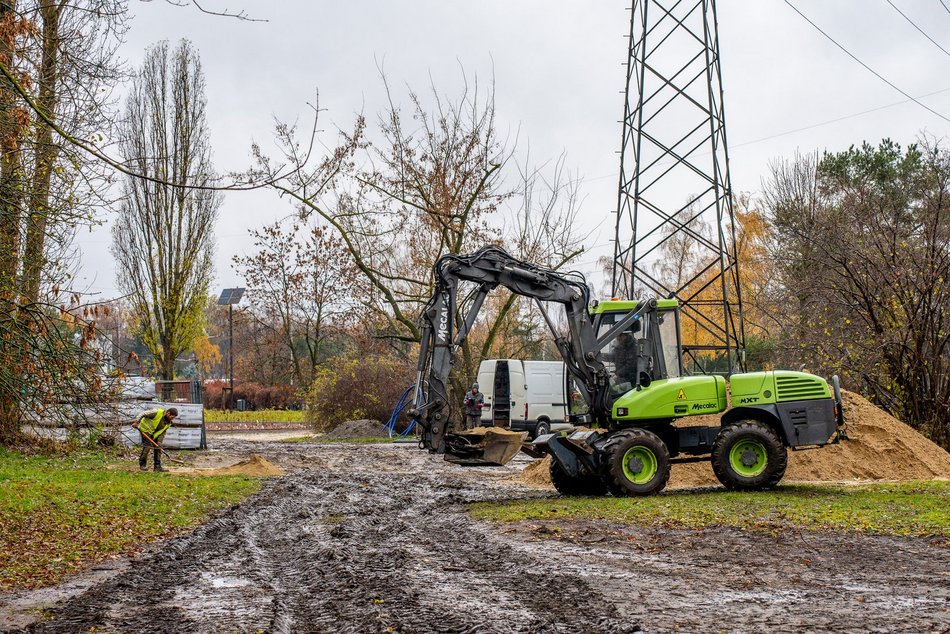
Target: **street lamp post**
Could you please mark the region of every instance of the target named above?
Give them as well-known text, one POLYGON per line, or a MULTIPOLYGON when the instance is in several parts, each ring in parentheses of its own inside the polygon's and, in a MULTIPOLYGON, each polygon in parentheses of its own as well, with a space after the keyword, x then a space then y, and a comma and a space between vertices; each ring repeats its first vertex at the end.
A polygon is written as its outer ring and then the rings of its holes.
POLYGON ((233 409, 234 391, 233 350, 233 305, 238 304, 242 297, 245 290, 244 288, 227 288, 222 291, 217 303, 219 305, 227 305, 229 318, 229 339, 228 354, 229 376, 229 393, 227 410, 233 409))

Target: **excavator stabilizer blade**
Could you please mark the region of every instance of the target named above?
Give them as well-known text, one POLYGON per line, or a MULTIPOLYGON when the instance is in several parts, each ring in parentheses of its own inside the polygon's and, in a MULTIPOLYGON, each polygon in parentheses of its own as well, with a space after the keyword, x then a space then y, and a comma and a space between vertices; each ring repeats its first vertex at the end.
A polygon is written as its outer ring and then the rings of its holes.
POLYGON ((446 435, 446 445, 445 460, 458 464, 469 466, 501 466, 507 464, 520 450, 527 437, 527 432, 516 432, 501 428, 491 427, 480 427, 470 430, 446 435))

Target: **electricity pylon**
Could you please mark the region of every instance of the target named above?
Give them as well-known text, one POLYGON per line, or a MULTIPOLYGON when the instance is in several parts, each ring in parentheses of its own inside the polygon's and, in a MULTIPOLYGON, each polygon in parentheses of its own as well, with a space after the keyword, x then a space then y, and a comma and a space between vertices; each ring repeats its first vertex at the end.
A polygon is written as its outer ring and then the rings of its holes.
POLYGON ((686 364, 692 372, 720 371, 730 373, 744 369, 744 330, 732 193, 730 181, 715 0, 633 0, 630 26, 620 176, 612 278, 613 296, 651 296, 677 298, 681 306, 681 330, 686 364))

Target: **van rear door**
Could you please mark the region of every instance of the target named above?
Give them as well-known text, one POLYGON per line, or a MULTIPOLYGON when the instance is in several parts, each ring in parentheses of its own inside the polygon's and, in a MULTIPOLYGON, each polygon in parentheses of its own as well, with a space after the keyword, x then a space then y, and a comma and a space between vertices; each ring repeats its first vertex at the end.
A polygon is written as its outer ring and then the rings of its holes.
POLYGON ((507 427, 510 425, 510 392, 508 360, 498 360, 493 363, 495 363, 495 371, 493 377, 491 378, 492 384, 493 395, 491 411, 491 425, 507 427))
POLYGON ((522 361, 514 359, 509 359, 508 364, 510 391, 509 395, 511 404, 510 417, 512 421, 522 421, 526 420, 527 395, 527 387, 525 371, 522 361))
POLYGON ((480 363, 477 378, 479 384, 479 388, 484 397, 484 406, 482 410, 481 424, 488 426, 492 426, 492 409, 495 393, 495 377, 497 365, 497 360, 485 360, 480 363))
POLYGON ((565 367, 563 362, 545 361, 526 361, 524 365, 527 376, 529 413, 529 421, 547 420, 553 430, 566 423, 567 415, 567 405, 565 397, 565 367))

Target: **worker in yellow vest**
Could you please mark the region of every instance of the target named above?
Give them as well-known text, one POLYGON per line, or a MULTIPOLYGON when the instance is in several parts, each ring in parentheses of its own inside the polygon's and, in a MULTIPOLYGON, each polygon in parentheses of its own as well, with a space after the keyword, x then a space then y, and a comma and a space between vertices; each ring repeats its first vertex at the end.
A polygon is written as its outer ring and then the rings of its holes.
POLYGON ((142 448, 139 459, 140 470, 147 471, 147 459, 150 448, 154 451, 153 456, 154 470, 160 472, 169 471, 162 466, 160 456, 162 443, 165 433, 178 415, 177 409, 173 407, 166 409, 156 409, 145 412, 131 425, 140 432, 142 448))

